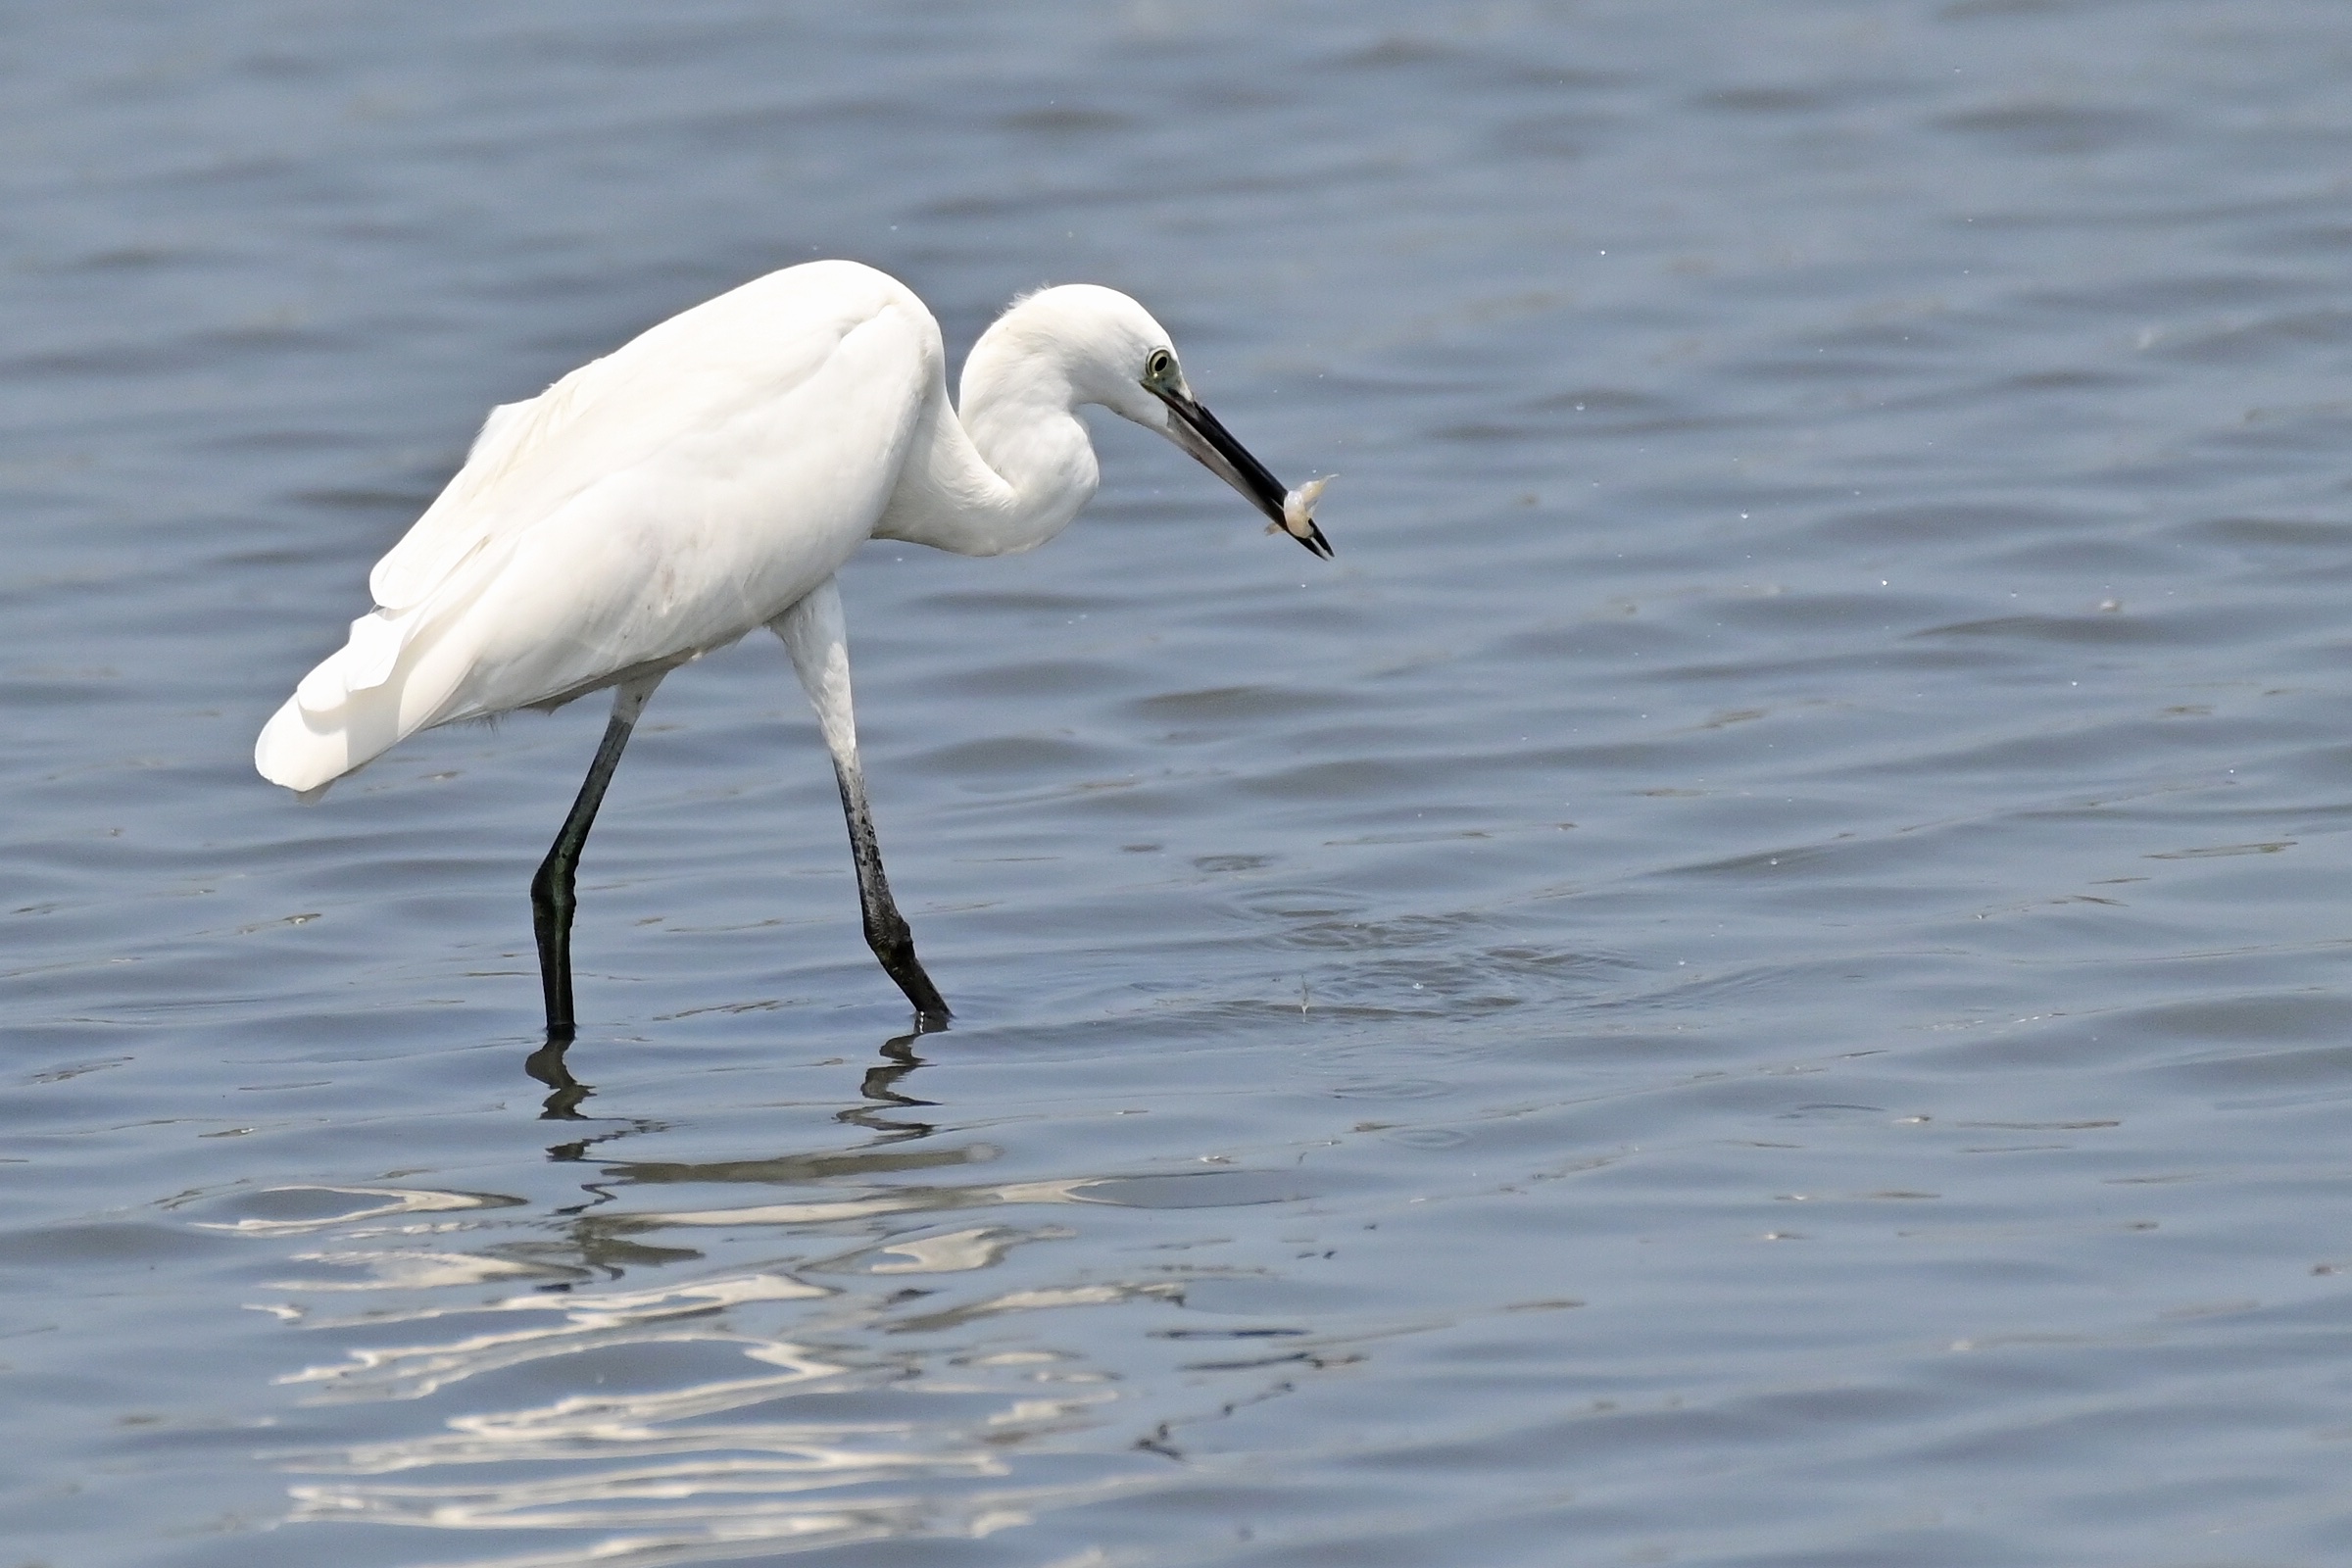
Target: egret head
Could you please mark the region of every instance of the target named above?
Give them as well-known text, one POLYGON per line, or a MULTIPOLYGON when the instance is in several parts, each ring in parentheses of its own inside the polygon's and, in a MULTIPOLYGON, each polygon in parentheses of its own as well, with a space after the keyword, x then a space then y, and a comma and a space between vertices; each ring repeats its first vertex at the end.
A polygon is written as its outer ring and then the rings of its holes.
POLYGON ((1039 345, 1049 341, 1061 351, 1075 401, 1100 404, 1124 417, 1165 435, 1224 480, 1280 528, 1318 556, 1328 559, 1333 551, 1307 512, 1312 495, 1303 506, 1193 396, 1167 331, 1138 303, 1120 292, 1095 285, 1065 285, 1041 291, 1018 303, 998 325, 1033 328, 1039 345))
POLYGON ((1229 433, 1217 418, 1192 395, 1172 349, 1162 344, 1146 354, 1138 383, 1164 411, 1159 420, 1141 420, 1159 429, 1271 518, 1271 525, 1294 536, 1313 554, 1328 560, 1333 551, 1311 516, 1312 497, 1321 491, 1319 482, 1310 491, 1287 492, 1284 486, 1229 433))

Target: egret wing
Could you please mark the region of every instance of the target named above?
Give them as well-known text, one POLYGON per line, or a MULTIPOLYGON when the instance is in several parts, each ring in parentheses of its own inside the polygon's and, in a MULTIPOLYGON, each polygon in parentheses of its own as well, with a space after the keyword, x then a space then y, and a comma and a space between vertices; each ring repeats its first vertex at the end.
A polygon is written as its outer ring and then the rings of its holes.
POLYGON ((377 606, 396 612, 420 604, 472 559, 549 515, 600 482, 637 466, 677 441, 718 423, 748 400, 781 398, 814 374, 855 327, 908 294, 885 275, 851 263, 808 265, 764 276, 663 321, 614 352, 571 371, 535 398, 493 408, 461 468, 430 507, 371 570, 368 587, 377 606))
POLYGON ((419 671, 451 661, 465 669, 429 723, 563 701, 644 666, 675 662, 726 644, 774 617, 829 576, 869 537, 905 463, 928 378, 937 381, 936 327, 888 306, 842 336, 834 351, 802 383, 778 395, 738 399, 641 461, 603 476, 456 573, 422 610, 431 617, 403 661, 419 671))

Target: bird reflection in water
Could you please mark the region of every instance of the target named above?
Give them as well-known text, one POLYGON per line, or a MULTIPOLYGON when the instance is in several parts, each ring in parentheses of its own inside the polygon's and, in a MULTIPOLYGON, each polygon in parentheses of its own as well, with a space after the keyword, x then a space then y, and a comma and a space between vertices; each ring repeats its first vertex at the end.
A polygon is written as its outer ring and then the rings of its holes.
MULTIPOLYGON (((928 1106, 936 1102, 906 1095, 898 1086, 927 1059, 915 1054, 914 1044, 923 1034, 938 1032, 936 1028, 924 1028, 919 1021, 915 1030, 887 1041, 879 1050, 885 1060, 866 1069, 859 1090, 867 1101, 889 1105, 909 1107, 928 1106)), ((925 1121, 896 1119, 871 1104, 846 1107, 835 1115, 839 1121, 864 1127, 893 1139, 925 1137, 936 1131, 936 1125, 925 1121)))
POLYGON ((366 1313, 297 1313, 306 1330, 362 1339, 292 1376, 313 1402, 407 1409, 275 1458, 296 1473, 286 1522, 401 1525, 486 1544, 516 1529, 548 1533, 563 1554, 494 1561, 696 1562, 996 1532, 1047 1510, 1102 1502, 1165 1485, 1164 1447, 1131 1457, 1119 1440, 1073 1472, 1059 1446, 1115 1422, 1122 1386, 1058 1335, 1004 1348, 1010 1323, 1064 1308, 1181 1302, 1184 1283, 1155 1272, 1110 1280, 1008 1262, 1015 1250, 1079 1234, 1035 1212, 1099 1201, 1100 1174, 988 1180, 1002 1148, 924 1118, 909 1076, 922 1065, 919 1030, 888 1038, 865 1062, 839 1062, 830 1121, 857 1129, 730 1157, 614 1158, 631 1137, 673 1130, 656 1117, 590 1115, 564 1039, 551 1039, 526 1057, 527 1074, 550 1091, 542 1114, 573 1136, 547 1152, 582 1174, 579 1200, 537 1210, 514 1199, 515 1219, 401 1243, 496 1289, 373 1303, 366 1313), (967 1327, 1000 1323, 983 1346, 967 1327))
POLYGON ((525 1073, 552 1091, 542 1102, 541 1120, 584 1120, 577 1108, 580 1102, 594 1093, 593 1087, 579 1082, 569 1070, 566 1057, 571 1038, 550 1030, 547 1041, 524 1059, 525 1073))
MULTIPOLYGON (((527 1075, 551 1090, 542 1102, 540 1120, 588 1120, 578 1106, 596 1091, 573 1074, 566 1058, 573 1040, 568 1032, 550 1030, 544 1043, 527 1055, 523 1064, 527 1075)), ((879 1049, 884 1061, 866 1068, 859 1090, 867 1101, 895 1106, 926 1106, 935 1102, 904 1094, 898 1085, 927 1060, 915 1054, 914 1044, 922 1035, 943 1032, 946 1022, 918 1016, 913 1030, 886 1041, 879 1049)), ((837 1113, 836 1119, 899 1138, 927 1136, 936 1130, 932 1123, 892 1119, 870 1105, 853 1105, 837 1113)), ((583 1150, 595 1139, 576 1145, 583 1150)))

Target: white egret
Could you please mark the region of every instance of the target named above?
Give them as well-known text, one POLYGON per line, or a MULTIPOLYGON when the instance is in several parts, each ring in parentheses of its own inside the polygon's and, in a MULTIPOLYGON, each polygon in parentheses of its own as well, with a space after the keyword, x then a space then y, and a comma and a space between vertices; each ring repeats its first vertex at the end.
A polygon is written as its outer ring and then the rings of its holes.
POLYGON ((843 800, 868 944, 925 1023, 950 1012, 919 961, 884 875, 858 760, 838 570, 868 538, 905 540, 977 557, 1031 549, 1061 532, 1096 490, 1100 470, 1078 407, 1094 403, 1171 438, 1319 557, 1331 551, 1310 514, 1317 488, 1287 492, 1192 395, 1167 334, 1136 301, 1098 285, 1052 287, 1018 300, 974 345, 951 406, 939 326, 920 301, 894 278, 858 264, 829 260, 775 271, 664 321, 525 401, 493 409, 458 474, 368 576, 375 608, 352 623, 349 642, 311 671, 259 735, 255 763, 265 778, 301 792, 318 791, 420 729, 523 709, 551 709, 606 687, 614 691, 611 720, 576 801, 531 885, 549 1038, 565 1041, 575 1030, 569 958, 576 863, 605 791, 646 700, 669 670, 766 624, 781 638, 818 716, 843 800))

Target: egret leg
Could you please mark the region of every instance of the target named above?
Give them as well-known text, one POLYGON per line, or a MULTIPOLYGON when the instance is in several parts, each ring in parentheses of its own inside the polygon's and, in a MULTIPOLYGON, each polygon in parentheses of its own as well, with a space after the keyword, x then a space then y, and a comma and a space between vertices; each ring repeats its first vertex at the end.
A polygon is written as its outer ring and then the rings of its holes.
POLYGON ((785 644, 803 685, 814 707, 834 765, 858 882, 865 938, 884 969, 907 997, 922 1023, 937 1025, 951 1016, 949 1007, 915 956, 910 929, 896 906, 884 872, 858 754, 844 617, 836 582, 830 577, 769 625, 785 644))
POLYGON ((591 826, 639 715, 662 676, 658 674, 618 684, 606 733, 568 816, 531 882, 531 897, 550 1044, 568 1042, 576 1032, 570 959, 570 933, 576 904, 575 869, 591 826))

